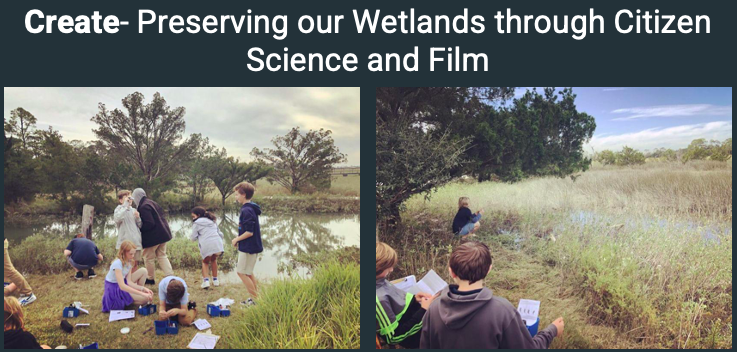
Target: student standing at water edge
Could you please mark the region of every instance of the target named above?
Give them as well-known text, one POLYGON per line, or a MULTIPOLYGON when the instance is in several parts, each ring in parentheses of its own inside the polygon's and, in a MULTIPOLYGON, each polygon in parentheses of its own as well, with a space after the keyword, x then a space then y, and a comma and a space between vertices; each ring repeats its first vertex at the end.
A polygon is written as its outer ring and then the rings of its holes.
MULTIPOLYGON (((36 300, 36 296, 34 295, 30 286, 23 276, 15 269, 10 259, 8 251, 9 244, 6 238, 4 241, 4 278, 15 285, 15 289, 19 290, 19 301, 22 306, 25 306, 32 303, 36 300)), ((4 295, 8 295, 10 292, 14 291, 7 287, 4 290, 4 295)))
POLYGON ((86 238, 84 234, 78 234, 68 245, 64 252, 68 262, 76 271, 75 279, 79 280, 84 277, 83 270, 87 270, 89 279, 96 277, 93 267, 103 260, 103 257, 95 243, 86 238))
POLYGON ((153 292, 143 286, 146 275, 146 269, 142 268, 135 272, 132 272, 132 262, 134 261, 136 249, 134 244, 129 241, 124 241, 121 245, 117 258, 112 262, 104 283, 104 293, 102 299, 102 311, 107 312, 114 310, 122 310, 127 306, 132 304, 141 305, 153 302, 153 292))
POLYGON ((242 205, 239 220, 239 227, 238 236, 232 240, 232 245, 237 246, 239 254, 237 266, 236 270, 239 276, 246 286, 249 292, 251 297, 240 303, 250 306, 255 305, 255 300, 258 296, 258 283, 254 274, 254 269, 259 253, 263 252, 263 247, 261 239, 260 226, 258 217, 261 213, 261 208, 251 200, 255 192, 255 187, 251 184, 247 182, 242 182, 234 187, 237 201, 242 205))
POLYGON ((117 195, 119 203, 114 212, 114 221, 116 225, 118 236, 116 244, 116 250, 119 250, 123 241, 127 240, 133 243, 136 247, 135 263, 133 269, 136 272, 138 262, 141 260, 142 253, 141 234, 140 230, 142 223, 139 212, 132 207, 133 200, 130 196, 131 192, 128 190, 121 190, 117 195))
POLYGON ((172 268, 166 253, 166 243, 172 239, 171 232, 168 223, 165 218, 163 209, 155 202, 147 197, 145 192, 142 188, 138 188, 133 191, 132 197, 137 206, 142 221, 141 234, 144 260, 148 276, 145 283, 147 285, 155 285, 155 265, 154 261, 156 259, 164 272, 164 277, 174 275, 172 268))
POLYGON ((205 289, 210 288, 209 274, 210 266, 212 270, 212 284, 217 287, 220 285, 217 277, 217 259, 224 251, 223 241, 224 237, 223 233, 218 228, 215 215, 198 206, 193 209, 191 213, 193 221, 193 230, 190 239, 194 241, 198 241, 198 244, 202 258, 202 266, 203 282, 201 287, 205 289))

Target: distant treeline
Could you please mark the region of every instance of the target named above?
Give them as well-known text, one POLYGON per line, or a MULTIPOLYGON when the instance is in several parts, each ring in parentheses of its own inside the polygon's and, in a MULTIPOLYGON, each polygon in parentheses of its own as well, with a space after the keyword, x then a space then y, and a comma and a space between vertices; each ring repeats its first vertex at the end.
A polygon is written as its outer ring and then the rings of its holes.
POLYGON ((675 162, 678 161, 685 163, 694 160, 710 160, 723 162, 731 159, 732 155, 732 139, 730 138, 722 142, 715 140, 697 139, 692 141, 688 147, 676 150, 664 148, 659 148, 652 151, 642 152, 626 146, 620 151, 605 150, 600 152, 595 153, 594 160, 599 162, 604 165, 614 165, 623 166, 644 164, 646 160, 675 162))

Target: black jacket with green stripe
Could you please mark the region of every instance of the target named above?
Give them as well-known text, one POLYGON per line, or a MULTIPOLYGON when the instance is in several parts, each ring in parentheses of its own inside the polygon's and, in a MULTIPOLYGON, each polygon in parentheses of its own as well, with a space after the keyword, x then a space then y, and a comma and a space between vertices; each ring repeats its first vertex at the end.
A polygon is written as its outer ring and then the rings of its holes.
POLYGON ((405 292, 397 288, 385 279, 376 279, 376 331, 390 344, 398 344, 406 348, 418 348, 422 326, 422 321, 425 311, 418 302, 414 299, 414 295, 405 292))

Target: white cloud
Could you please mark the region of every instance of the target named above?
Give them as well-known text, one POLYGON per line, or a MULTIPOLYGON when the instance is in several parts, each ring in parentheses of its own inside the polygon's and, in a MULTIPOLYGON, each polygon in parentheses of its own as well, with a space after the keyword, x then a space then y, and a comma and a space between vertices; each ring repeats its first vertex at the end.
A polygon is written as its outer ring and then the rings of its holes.
POLYGON ((618 87, 616 88, 606 88, 602 89, 603 92, 616 91, 623 91, 627 89, 625 88, 618 87))
POLYGON ((630 108, 616 109, 611 112, 617 114, 627 114, 631 116, 612 119, 614 121, 621 121, 652 117, 674 117, 699 116, 720 116, 727 115, 731 116, 732 110, 732 106, 722 106, 707 104, 685 104, 681 105, 670 105, 630 108))
POLYGON ((595 135, 589 143, 586 149, 592 148, 596 151, 607 150, 620 150, 624 145, 641 150, 660 148, 667 148, 678 149, 686 147, 692 140, 700 138, 712 139, 721 141, 732 137, 732 121, 716 121, 702 124, 684 125, 666 128, 654 128, 632 133, 604 136, 595 135))

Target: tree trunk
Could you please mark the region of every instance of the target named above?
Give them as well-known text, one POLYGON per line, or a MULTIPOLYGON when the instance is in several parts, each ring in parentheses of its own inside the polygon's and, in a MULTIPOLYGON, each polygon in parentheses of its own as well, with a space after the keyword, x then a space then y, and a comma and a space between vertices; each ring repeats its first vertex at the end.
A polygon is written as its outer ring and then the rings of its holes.
POLYGON ((85 204, 83 207, 82 222, 82 233, 85 234, 86 238, 91 240, 92 235, 92 231, 94 211, 94 207, 90 205, 85 204))

